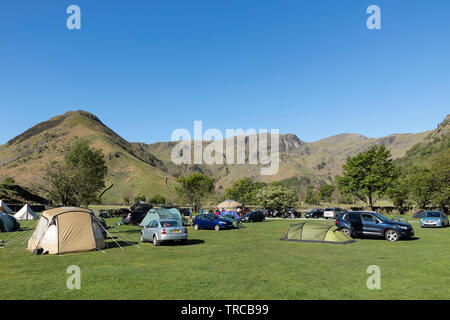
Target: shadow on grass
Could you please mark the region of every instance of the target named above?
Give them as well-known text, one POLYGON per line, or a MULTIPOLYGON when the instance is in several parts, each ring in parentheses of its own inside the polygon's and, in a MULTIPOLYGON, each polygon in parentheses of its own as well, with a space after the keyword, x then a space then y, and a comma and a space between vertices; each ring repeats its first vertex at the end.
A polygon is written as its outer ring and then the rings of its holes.
POLYGON ((128 242, 120 240, 116 241, 113 241, 105 242, 105 248, 103 249, 110 249, 122 247, 134 246, 138 245, 138 242, 128 242))
MULTIPOLYGON (((362 240, 375 240, 388 241, 383 237, 370 237, 366 236, 368 237, 359 238, 355 238, 353 239, 362 240)), ((400 241, 405 242, 418 240, 421 238, 413 236, 412 238, 406 239, 402 238, 397 241, 400 241)))
POLYGON ((123 233, 128 234, 140 233, 142 229, 135 229, 125 230, 119 231, 111 229, 108 229, 108 232, 112 234, 119 234, 123 233))
POLYGON ((168 241, 164 241, 160 243, 160 246, 186 246, 197 245, 205 243, 205 241, 200 239, 188 239, 186 243, 182 244, 178 243, 180 242, 168 241))

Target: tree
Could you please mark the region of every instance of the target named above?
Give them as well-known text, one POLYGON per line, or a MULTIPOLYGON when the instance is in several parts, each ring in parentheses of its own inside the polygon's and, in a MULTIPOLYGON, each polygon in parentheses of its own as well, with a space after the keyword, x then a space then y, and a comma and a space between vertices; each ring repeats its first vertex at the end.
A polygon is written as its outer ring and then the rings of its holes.
POLYGON ((144 202, 146 201, 146 197, 145 195, 141 195, 134 198, 134 203, 141 202, 141 201, 144 202))
POLYGON ((431 198, 431 202, 436 206, 446 211, 450 205, 450 149, 445 150, 445 151, 438 154, 431 160, 430 171, 430 182, 432 190, 431 198))
POLYGON ((151 199, 150 202, 154 204, 165 204, 166 202, 166 201, 165 197, 164 197, 159 194, 154 195, 151 199))
POLYGON ((209 177, 205 175, 199 173, 195 173, 187 177, 181 176, 177 180, 178 184, 175 189, 176 192, 180 199, 188 203, 193 207, 195 211, 199 210, 201 206, 201 201, 213 193, 215 185, 214 184, 214 178, 209 177))
POLYGON ((297 201, 297 196, 294 190, 290 189, 278 184, 271 184, 260 188, 256 194, 256 199, 261 206, 268 209, 277 210, 281 212, 285 211, 288 207, 293 207, 297 201))
POLYGON ((334 187, 331 185, 326 184, 322 186, 321 186, 319 190, 319 194, 318 195, 320 200, 323 201, 327 202, 331 202, 332 196, 334 191, 334 187))
POLYGON ((384 195, 396 177, 397 170, 394 169, 390 153, 383 145, 372 147, 368 150, 359 154, 354 157, 349 157, 343 166, 344 172, 342 176, 337 177, 337 183, 340 190, 345 194, 349 194, 353 195, 365 203, 373 210, 374 204, 378 198, 384 195))
POLYGON ((398 177, 387 190, 387 196, 392 202, 394 206, 399 212, 401 214, 405 213, 405 211, 409 208, 410 204, 409 197, 410 192, 410 188, 409 181, 404 173, 398 176, 398 177))
POLYGON ((313 205, 317 205, 320 204, 319 196, 312 186, 308 186, 306 192, 305 199, 305 203, 313 205))
POLYGON ((257 191, 265 185, 264 183, 256 181, 250 178, 244 177, 233 183, 231 187, 225 190, 225 197, 231 199, 235 200, 241 203, 244 207, 249 204, 255 203, 256 199, 256 195, 257 191))
POLYGON ((108 169, 105 163, 104 156, 101 150, 93 149, 89 148, 88 142, 84 140, 77 140, 62 160, 50 162, 45 171, 46 179, 49 185, 48 193, 50 198, 54 203, 73 206, 87 205, 92 202, 98 199, 97 195, 101 189, 105 187, 105 178, 108 169))
POLYGON ((433 187, 431 171, 428 168, 416 166, 410 169, 412 173, 408 175, 408 181, 410 192, 410 198, 421 208, 426 208, 429 204, 430 206, 433 193, 433 187))

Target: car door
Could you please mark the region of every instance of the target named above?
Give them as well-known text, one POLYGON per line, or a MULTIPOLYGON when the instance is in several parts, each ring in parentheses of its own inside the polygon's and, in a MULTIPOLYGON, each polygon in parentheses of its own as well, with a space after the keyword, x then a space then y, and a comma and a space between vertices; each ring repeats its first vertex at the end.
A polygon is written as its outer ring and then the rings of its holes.
POLYGON ((363 235, 363 226, 360 213, 354 212, 350 212, 347 216, 347 218, 346 218, 349 223, 351 229, 352 235, 352 236, 357 237, 359 237, 363 235))
POLYGON ((383 233, 383 229, 380 225, 377 218, 371 214, 369 213, 361 213, 361 218, 363 226, 363 234, 366 235, 382 235, 383 233))
POLYGON ((153 239, 153 235, 158 225, 157 221, 153 220, 155 221, 151 221, 149 225, 144 229, 143 234, 144 232, 144 237, 146 240, 153 239))

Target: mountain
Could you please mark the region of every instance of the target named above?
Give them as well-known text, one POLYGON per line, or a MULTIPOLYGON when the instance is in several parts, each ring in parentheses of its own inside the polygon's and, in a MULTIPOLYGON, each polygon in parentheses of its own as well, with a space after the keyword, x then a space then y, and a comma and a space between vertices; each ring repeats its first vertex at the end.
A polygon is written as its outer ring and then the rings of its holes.
MULTIPOLYGON (((18 184, 26 186, 35 191, 43 176, 43 170, 49 161, 60 159, 76 138, 88 139, 92 147, 103 150, 109 170, 106 183, 115 185, 103 197, 104 202, 113 203, 122 203, 125 197, 132 200, 139 195, 153 195, 158 193, 170 200, 175 200, 174 187, 178 176, 197 172, 206 174, 215 178, 217 190, 220 194, 235 181, 244 176, 250 177, 267 182, 283 181, 288 185, 298 185, 331 183, 336 175, 342 173, 342 165, 347 158, 367 149, 374 145, 384 145, 390 150, 393 158, 400 164, 420 160, 430 154, 449 147, 450 115, 435 129, 417 134, 394 134, 380 138, 368 138, 359 134, 345 133, 309 143, 303 141, 293 134, 279 134, 279 153, 280 163, 277 175, 260 176, 261 165, 239 164, 190 164, 176 165, 171 160, 171 151, 179 142, 160 142, 151 144, 128 142, 102 123, 99 118, 85 111, 71 111, 38 124, 0 146, 0 178, 13 177, 18 184)), ((203 141, 203 150, 213 142, 203 141)), ((271 150, 270 142, 267 149, 271 150)))
POLYGON ((96 116, 84 111, 71 111, 38 124, 12 139, 0 147, 0 177, 13 177, 17 183, 38 190, 42 179, 44 169, 49 161, 61 159, 67 149, 75 139, 80 138, 88 140, 91 146, 102 150, 106 157, 106 162, 109 169, 106 181, 107 186, 114 184, 113 188, 106 192, 103 200, 107 202, 122 203, 125 196, 131 199, 140 194, 148 195, 158 193, 169 198, 173 195, 174 178, 165 172, 161 161, 152 155, 144 151, 137 145, 128 142, 102 123, 96 116))

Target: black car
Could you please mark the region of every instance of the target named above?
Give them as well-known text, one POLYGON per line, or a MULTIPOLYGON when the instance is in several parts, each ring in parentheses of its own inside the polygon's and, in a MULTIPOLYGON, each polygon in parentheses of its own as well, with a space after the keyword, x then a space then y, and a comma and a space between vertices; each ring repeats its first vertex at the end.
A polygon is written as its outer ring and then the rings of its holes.
POLYGON ((122 218, 122 223, 126 225, 136 225, 140 224, 145 217, 147 213, 148 212, 131 212, 122 218))
POLYGON ((412 226, 408 223, 400 222, 391 220, 379 213, 375 212, 355 211, 357 212, 345 212, 339 215, 335 223, 338 229, 344 233, 354 238, 357 237, 380 237, 392 242, 401 239, 408 239, 415 235, 412 226))
POLYGON ((278 211, 277 210, 267 209, 265 210, 263 210, 263 215, 264 213, 265 217, 277 217, 278 213, 278 211))
POLYGON ((240 217, 240 221, 243 222, 261 222, 265 221, 265 216, 263 212, 261 211, 251 211, 253 212, 249 212, 240 217))
POLYGON ((305 218, 323 218, 324 210, 322 209, 312 209, 305 213, 305 218))
POLYGON ((293 208, 290 208, 286 209, 284 213, 283 213, 281 217, 284 218, 301 218, 301 212, 298 211, 293 208))

